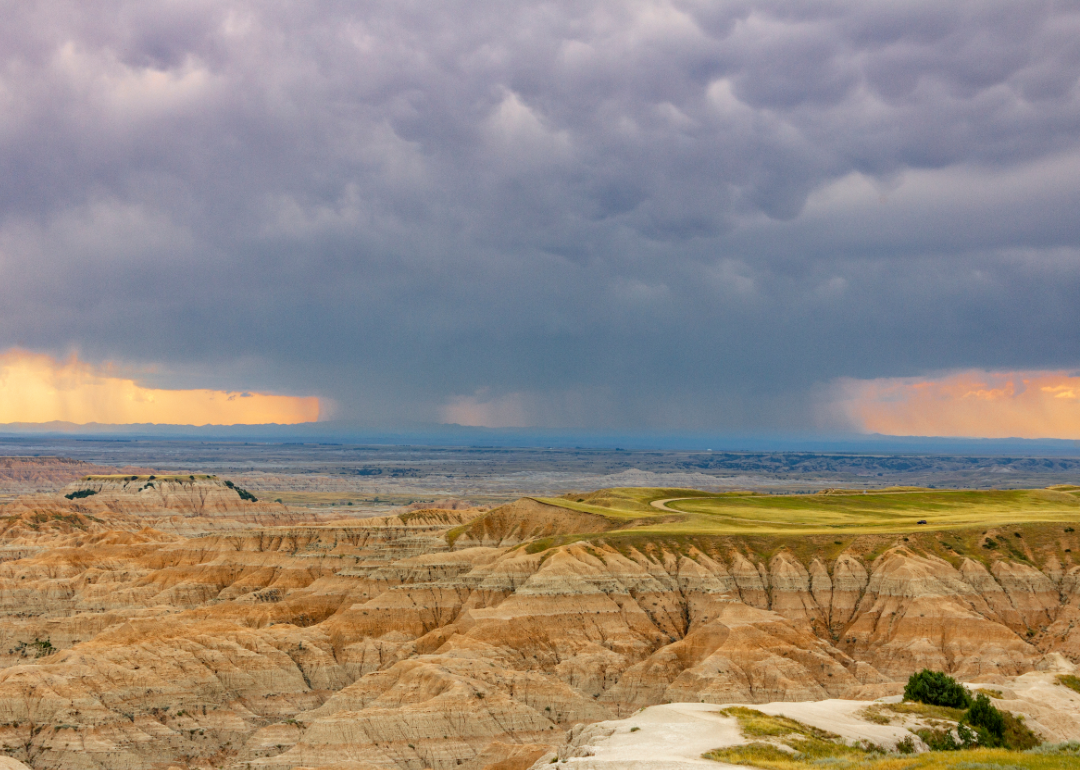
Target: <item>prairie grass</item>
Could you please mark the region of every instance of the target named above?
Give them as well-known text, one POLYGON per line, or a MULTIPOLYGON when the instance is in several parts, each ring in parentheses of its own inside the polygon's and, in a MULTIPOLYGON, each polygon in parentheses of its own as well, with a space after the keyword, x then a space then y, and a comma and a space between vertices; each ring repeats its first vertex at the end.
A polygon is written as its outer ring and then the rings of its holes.
MULTIPOLYGON (((874 491, 834 490, 821 494, 775 495, 740 492, 718 494, 689 489, 615 488, 586 494, 552 498, 534 498, 539 502, 625 521, 635 520, 634 532, 641 534, 691 535, 698 534, 737 535, 851 534, 920 533, 943 530, 1003 528, 995 537, 980 541, 983 548, 1003 554, 1024 553, 1024 533, 1013 528, 1034 523, 1075 523, 1080 520, 1080 490, 1062 488, 1026 490, 937 490, 917 488, 892 488, 874 491), (664 510, 651 505, 663 501, 664 510)), ((966 544, 944 543, 946 552, 966 544)))
POLYGON ((1057 683, 1068 688, 1080 693, 1080 678, 1073 675, 1059 675, 1057 678, 1057 683))
POLYGON ((667 504, 669 508, 690 514, 695 525, 716 529, 736 528, 745 533, 781 531, 788 533, 833 532, 902 532, 969 527, 987 527, 1035 522, 1073 522, 1080 518, 1080 499, 1075 494, 1037 490, 993 491, 939 490, 919 490, 840 495, 746 495, 675 500, 667 504))
POLYGON ((868 722, 880 725, 885 725, 890 724, 896 719, 891 715, 886 713, 881 705, 872 705, 861 710, 858 714, 859 717, 868 722))
POLYGON ((910 715, 926 719, 942 720, 957 723, 961 721, 966 713, 965 709, 947 707, 914 702, 906 701, 901 703, 889 704, 883 704, 880 708, 887 709, 897 714, 910 715))
POLYGON ((710 752, 703 756, 709 759, 771 770, 889 770, 1076 770, 1080 765, 1080 754, 1041 749, 1024 752, 1016 752, 1003 749, 977 749, 943 752, 929 752, 907 756, 866 754, 859 756, 807 757, 789 754, 769 744, 749 744, 710 752))
POLYGON ((737 718, 741 731, 745 736, 760 737, 774 737, 795 735, 807 738, 814 738, 833 741, 838 740, 839 736, 804 724, 780 715, 769 715, 755 709, 739 706, 735 706, 719 711, 724 716, 737 718))
POLYGON ((847 745, 836 735, 782 716, 768 715, 754 709, 743 707, 732 707, 719 711, 722 715, 737 718, 742 734, 747 737, 771 738, 774 742, 755 742, 744 745, 715 750, 706 754, 706 758, 737 764, 751 764, 762 767, 772 767, 756 763, 762 761, 781 763, 791 762, 795 758, 802 762, 838 759, 848 759, 862 761, 871 756, 882 753, 880 748, 868 745, 847 745))

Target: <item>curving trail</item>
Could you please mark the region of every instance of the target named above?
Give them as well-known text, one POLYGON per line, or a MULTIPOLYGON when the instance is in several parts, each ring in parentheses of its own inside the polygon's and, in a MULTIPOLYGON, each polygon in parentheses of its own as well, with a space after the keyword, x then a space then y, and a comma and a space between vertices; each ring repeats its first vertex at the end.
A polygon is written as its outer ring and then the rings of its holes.
MULTIPOLYGON (((667 498, 650 502, 651 506, 660 510, 685 516, 712 516, 715 514, 694 513, 683 511, 669 507, 667 503, 683 500, 692 500, 709 499, 696 496, 687 497, 667 498)), ((737 516, 729 514, 725 517, 733 523, 744 522, 749 522, 776 525, 777 521, 770 519, 762 519, 737 516)))
POLYGON ((653 501, 649 504, 653 507, 666 512, 676 513, 686 515, 687 512, 671 508, 667 506, 667 503, 681 500, 696 499, 701 499, 698 497, 679 497, 675 498, 670 498, 653 501))

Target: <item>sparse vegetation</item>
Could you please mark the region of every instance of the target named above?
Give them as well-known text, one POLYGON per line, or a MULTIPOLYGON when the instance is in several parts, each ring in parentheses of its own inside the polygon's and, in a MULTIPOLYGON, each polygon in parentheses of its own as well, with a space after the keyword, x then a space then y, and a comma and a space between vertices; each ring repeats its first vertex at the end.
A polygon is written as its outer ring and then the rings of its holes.
POLYGON ((732 707, 721 711, 722 715, 736 718, 743 736, 773 739, 768 742, 763 741, 707 752, 706 758, 738 764, 750 764, 761 767, 775 767, 776 763, 789 762, 795 759, 801 761, 812 761, 833 758, 848 758, 861 760, 881 751, 876 747, 847 745, 836 735, 782 716, 769 715, 754 709, 743 707, 732 707))
POLYGON ((42 639, 35 638, 33 642, 20 642, 8 653, 25 658, 41 658, 53 654, 56 650, 49 639, 40 640, 42 639))
POLYGON ((911 677, 909 687, 912 693, 932 700, 967 704, 966 710, 947 705, 914 701, 868 707, 859 716, 880 725, 891 721, 885 710, 918 716, 931 725, 914 731, 931 750, 919 755, 913 735, 898 742, 893 753, 864 741, 851 746, 835 735, 782 716, 772 716, 750 708, 734 707, 723 710, 721 714, 736 718, 744 737, 760 739, 748 744, 714 750, 703 755, 713 760, 775 770, 810 770, 825 765, 836 770, 853 770, 867 768, 874 770, 981 770, 1001 767, 1052 770, 1074 766, 1075 760, 1066 758, 1080 754, 1080 745, 1063 744, 1056 747, 1038 747, 1038 739, 1017 716, 997 710, 981 692, 973 701, 952 678, 938 672, 924 671, 911 677))
POLYGON ((859 712, 860 718, 872 723, 882 725, 890 724, 894 719, 883 712, 881 706, 874 705, 866 708, 859 712))
POLYGON ((1073 675, 1059 675, 1056 680, 1058 684, 1073 690, 1078 693, 1080 693, 1080 678, 1073 675))
POLYGON ((901 702, 903 703, 883 705, 882 708, 900 715, 910 715, 930 720, 942 720, 956 722, 962 721, 965 710, 941 706, 936 706, 915 702, 901 702))
POLYGON ((936 752, 949 752, 975 748, 980 745, 978 733, 962 723, 954 726, 940 725, 931 727, 916 729, 915 732, 928 748, 936 752))
POLYGON ((767 715, 760 711, 744 707, 732 707, 721 711, 723 715, 736 718, 743 736, 772 739, 707 752, 704 756, 712 760, 770 768, 780 768, 810 766, 823 760, 850 759, 859 764, 875 754, 882 753, 879 747, 863 745, 852 746, 845 743, 836 735, 782 716, 767 715))
POLYGON ((1055 744, 1044 744, 1029 751, 1028 753, 1042 755, 1057 756, 1080 757, 1080 741, 1074 740, 1055 744))
POLYGON ((1039 738, 1023 723, 1022 718, 998 709, 991 703, 987 693, 981 692, 974 698, 955 680, 943 673, 924 669, 910 677, 904 691, 905 703, 891 707, 902 713, 914 711, 922 716, 953 722, 955 726, 933 727, 916 732, 932 750, 951 751, 978 746, 1007 748, 1015 750, 1030 749, 1040 744, 1039 738))
POLYGON ((951 752, 927 752, 920 754, 867 755, 859 757, 828 757, 812 760, 797 757, 765 744, 772 751, 751 749, 754 744, 721 751, 732 752, 728 757, 722 759, 710 752, 704 756, 711 759, 773 770, 821 770, 824 766, 830 770, 1076 770, 1078 753, 1070 753, 1068 749, 1058 751, 1041 748, 1028 752, 1015 752, 1004 749, 974 749, 951 752))
POLYGON ((1015 715, 1007 711, 999 711, 1004 721, 1003 747, 1015 750, 1029 750, 1034 749, 1041 745, 1042 741, 1024 722, 1022 715, 1015 715))
POLYGON ((232 481, 227 480, 223 483, 238 494, 242 500, 253 502, 257 502, 257 498, 245 489, 235 485, 232 481))

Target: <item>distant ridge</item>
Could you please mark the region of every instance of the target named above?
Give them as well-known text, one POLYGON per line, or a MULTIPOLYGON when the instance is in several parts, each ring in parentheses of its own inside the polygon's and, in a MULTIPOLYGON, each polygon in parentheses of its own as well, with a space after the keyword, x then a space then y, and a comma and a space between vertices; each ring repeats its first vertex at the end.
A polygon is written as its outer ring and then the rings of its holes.
POLYGON ((380 428, 343 421, 291 424, 224 425, 110 424, 56 422, 0 424, 0 437, 62 437, 84 439, 177 439, 278 441, 319 443, 331 441, 355 444, 512 447, 540 447, 643 450, 650 449, 731 452, 781 452, 1055 456, 1080 457, 1080 441, 1056 439, 922 437, 873 434, 731 434, 696 432, 663 432, 568 429, 493 428, 440 424, 418 424, 393 428, 380 428))

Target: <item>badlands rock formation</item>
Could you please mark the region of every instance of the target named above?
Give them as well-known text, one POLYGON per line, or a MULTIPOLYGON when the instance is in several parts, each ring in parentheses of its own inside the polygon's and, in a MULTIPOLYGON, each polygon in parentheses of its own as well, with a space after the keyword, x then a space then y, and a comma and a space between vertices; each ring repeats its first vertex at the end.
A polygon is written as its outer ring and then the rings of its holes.
POLYGON ((25 495, 0 508, 0 560, 34 547, 79 544, 81 535, 121 531, 137 531, 149 527, 165 532, 188 536, 264 524, 314 523, 325 519, 306 512, 291 511, 279 503, 263 500, 245 500, 232 482, 211 476, 89 475, 70 483, 58 494, 25 495), (61 535, 70 536, 60 542, 54 538, 61 535))
POLYGON ((629 716, 641 707, 669 702, 734 703, 876 698, 898 693, 910 672, 927 666, 990 684, 1042 669, 1069 671, 1080 658, 1080 568, 1070 560, 1080 538, 1057 527, 1048 545, 1017 557, 1002 550, 945 558, 919 538, 868 536, 837 546, 831 538, 650 537, 611 530, 610 520, 525 500, 482 514, 475 510, 419 510, 376 519, 318 523, 273 503, 247 501, 221 479, 139 478, 76 481, 64 494, 94 489, 89 497, 26 498, 3 509, 10 555, 0 566, 0 747, 37 770, 52 768, 130 770, 182 767, 282 770, 293 767, 522 769, 565 744, 570 727, 629 716))
POLYGON ((78 480, 90 474, 149 473, 149 470, 131 467, 115 468, 62 457, 33 457, 6 456, 0 458, 0 493, 23 493, 50 492, 64 485, 78 480))

